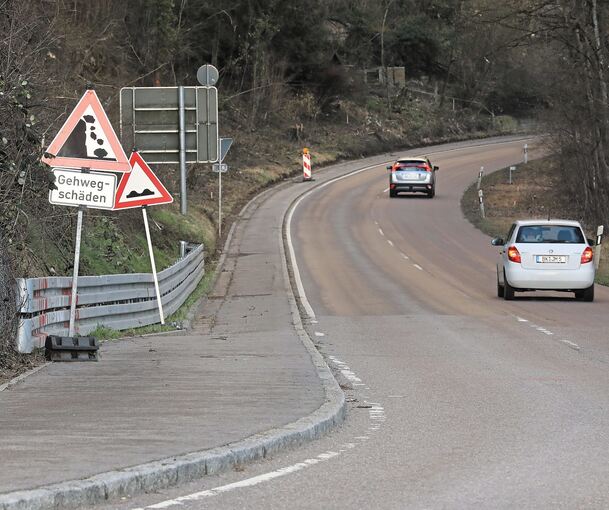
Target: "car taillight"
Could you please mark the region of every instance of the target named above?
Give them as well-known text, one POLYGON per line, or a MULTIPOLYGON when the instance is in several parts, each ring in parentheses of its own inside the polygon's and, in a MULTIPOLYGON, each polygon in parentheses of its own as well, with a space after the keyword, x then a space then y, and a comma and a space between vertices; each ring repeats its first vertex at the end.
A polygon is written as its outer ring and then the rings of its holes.
POLYGON ((593 259, 594 253, 590 246, 586 247, 581 256, 581 264, 590 263, 593 259))
POLYGON ((518 250, 515 246, 512 246, 508 248, 507 252, 508 258, 511 262, 520 263, 521 263, 521 256, 518 250))

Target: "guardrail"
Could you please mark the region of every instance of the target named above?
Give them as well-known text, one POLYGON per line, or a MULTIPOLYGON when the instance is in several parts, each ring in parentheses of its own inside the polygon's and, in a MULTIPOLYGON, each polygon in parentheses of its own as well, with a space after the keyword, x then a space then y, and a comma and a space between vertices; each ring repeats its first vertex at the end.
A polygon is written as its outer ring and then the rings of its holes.
MULTIPOLYGON (((144 326, 160 322, 153 279, 150 273, 127 274, 79 277, 75 329, 77 335, 86 335, 101 325, 118 330, 144 326)), ((17 279, 21 317, 17 340, 17 351, 29 354, 33 349, 44 347, 46 336, 50 334, 68 336, 72 277, 44 277, 44 278, 17 279)), ((204 275, 204 245, 197 245, 190 252, 173 265, 158 273, 160 291, 164 310, 168 316, 177 311, 195 288, 204 275)))

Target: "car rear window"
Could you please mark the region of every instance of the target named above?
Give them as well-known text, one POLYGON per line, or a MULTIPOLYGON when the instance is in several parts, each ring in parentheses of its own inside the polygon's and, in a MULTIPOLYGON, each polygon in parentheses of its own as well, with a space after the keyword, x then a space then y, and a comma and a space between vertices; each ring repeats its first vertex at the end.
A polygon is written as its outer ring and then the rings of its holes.
POLYGON ((428 168, 425 162, 419 161, 398 161, 395 168, 397 170, 412 169, 423 170, 427 170, 428 168))
POLYGON ((575 226, 561 225, 529 225, 525 226, 521 226, 518 232, 516 239, 516 243, 561 243, 582 244, 586 242, 580 228, 575 226))

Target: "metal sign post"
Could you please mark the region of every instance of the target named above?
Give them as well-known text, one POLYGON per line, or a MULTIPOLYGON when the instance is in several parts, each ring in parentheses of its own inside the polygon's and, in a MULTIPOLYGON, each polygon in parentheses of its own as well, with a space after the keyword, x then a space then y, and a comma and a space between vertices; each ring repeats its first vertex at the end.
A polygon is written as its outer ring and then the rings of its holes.
POLYGON ((187 215, 187 185, 186 181, 187 177, 186 168, 186 153, 185 130, 185 109, 184 86, 178 87, 179 93, 179 157, 180 179, 180 210, 182 215, 187 215))
POLYGON ((483 196, 483 191, 481 190, 478 191, 481 216, 484 220, 485 216, 485 210, 483 196))
POLYGON ((517 170, 516 166, 510 166, 509 169, 509 183, 510 185, 513 184, 512 177, 512 172, 517 170))
MULTIPOLYGON (((222 172, 218 170, 218 237, 220 240, 222 233, 222 172)), ((221 144, 221 140, 219 137, 218 142, 218 160, 219 164, 222 164, 222 160, 220 148, 221 144)))
POLYGON ((76 303, 77 305, 77 287, 79 268, 80 251, 83 217, 85 206, 80 206, 78 210, 77 221, 77 227, 75 245, 75 249, 73 273, 72 284, 70 308, 69 333, 70 338, 75 336, 76 303))
POLYGON ((142 211, 145 227, 145 231, 148 245, 149 253, 151 264, 154 283, 158 306, 160 318, 161 325, 165 324, 164 314, 162 304, 155 261, 153 251, 148 222, 146 207, 142 207, 142 211))
POLYGON ((218 138, 218 163, 213 165, 212 170, 218 173, 218 219, 218 232, 220 238, 222 234, 222 173, 228 171, 228 165, 222 163, 233 142, 233 138, 218 138))

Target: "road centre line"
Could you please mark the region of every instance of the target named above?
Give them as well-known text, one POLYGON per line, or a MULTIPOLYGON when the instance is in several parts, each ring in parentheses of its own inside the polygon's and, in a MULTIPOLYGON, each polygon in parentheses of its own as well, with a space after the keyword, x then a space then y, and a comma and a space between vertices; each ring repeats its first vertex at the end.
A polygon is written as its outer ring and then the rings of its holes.
POLYGON ((393 248, 394 244, 391 240, 387 240, 387 243, 391 246, 392 246, 393 248))
POLYGON ((575 343, 565 339, 559 339, 560 342, 563 343, 572 348, 575 350, 580 351, 581 349, 579 345, 575 343))
MULTIPOLYGON (((518 316, 514 316, 519 323, 524 323, 531 328, 548 336, 554 336, 554 333, 547 329, 541 326, 529 322, 529 320, 523 318, 518 316)), ((555 338, 556 341, 561 343, 576 351, 581 351, 581 347, 576 343, 569 340, 559 338, 555 338)))
POLYGON ((380 234, 380 235, 384 236, 385 235, 383 230, 380 228, 378 230, 380 234))
POLYGON ((417 269, 421 271, 423 271, 423 269, 420 265, 416 264, 413 264, 413 266, 417 269))
POLYGON ((390 188, 388 188, 384 190, 383 193, 387 193, 388 192, 390 188))

